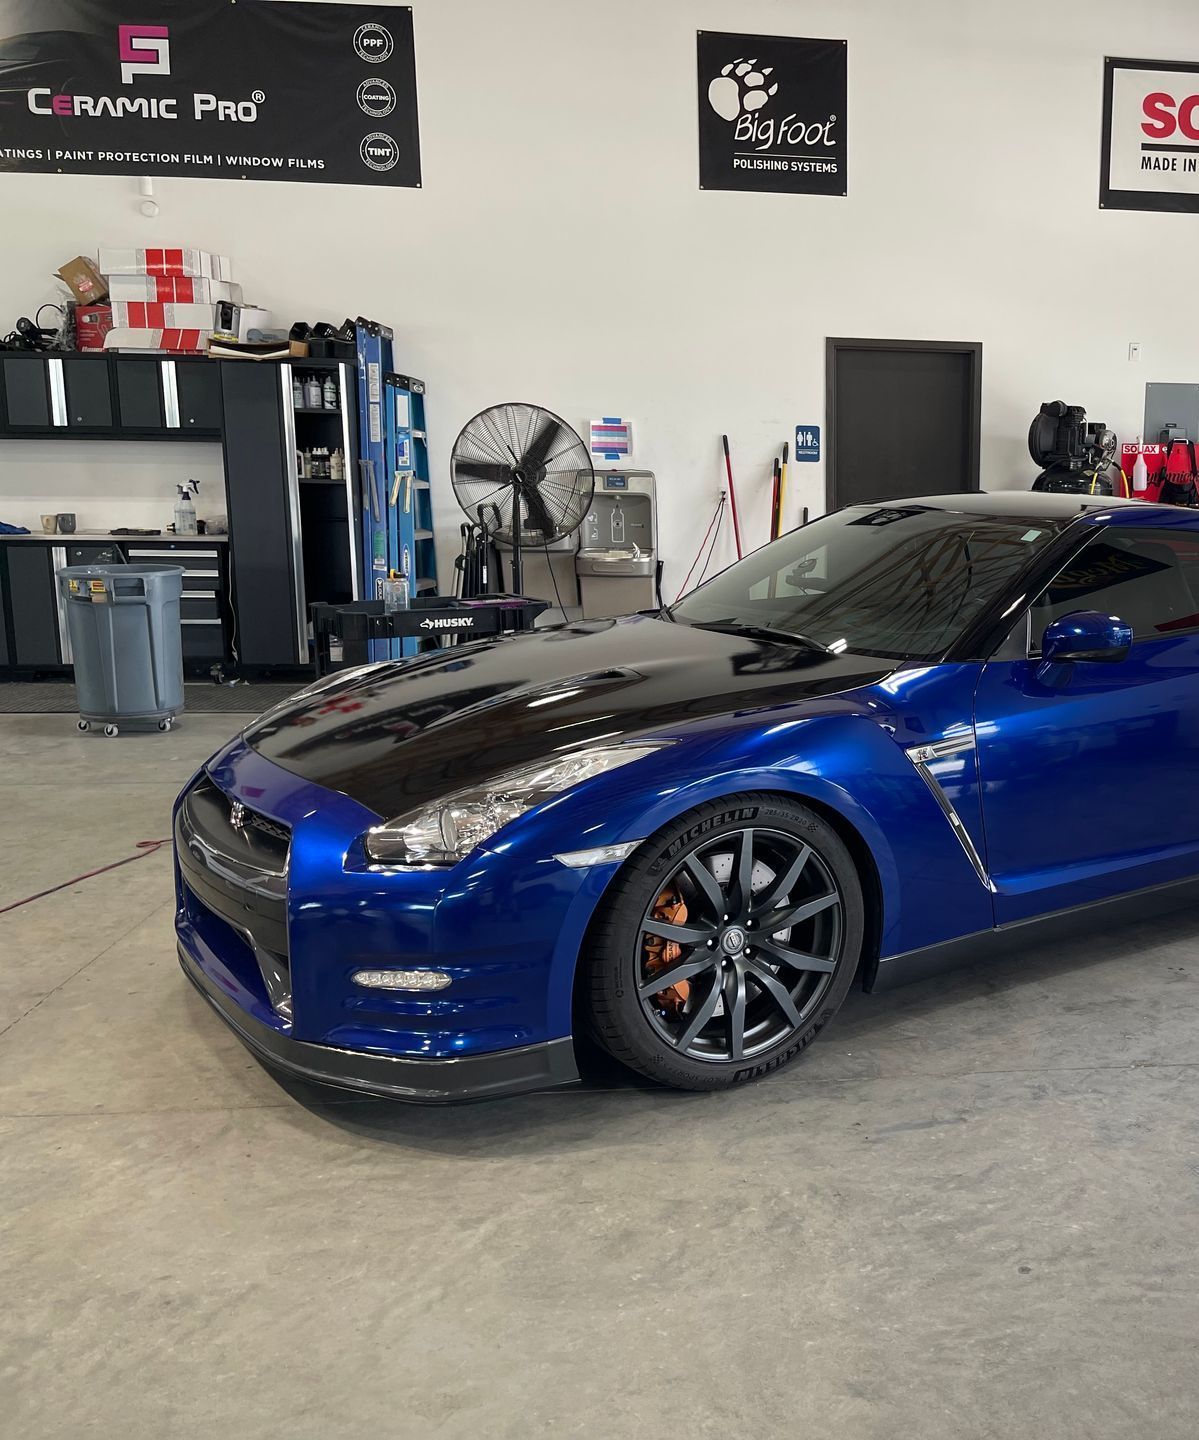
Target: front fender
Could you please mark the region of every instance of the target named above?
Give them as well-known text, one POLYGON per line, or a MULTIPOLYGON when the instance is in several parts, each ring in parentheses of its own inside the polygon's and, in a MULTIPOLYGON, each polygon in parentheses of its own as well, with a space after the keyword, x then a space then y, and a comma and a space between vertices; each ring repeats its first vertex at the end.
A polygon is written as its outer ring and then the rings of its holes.
MULTIPOLYGON (((560 852, 643 839, 702 803, 760 790, 781 793, 825 807, 855 832, 869 852, 877 872, 882 911, 877 928, 881 959, 992 926, 992 898, 973 868, 942 811, 892 733, 862 710, 845 701, 830 703, 825 713, 768 724, 739 725, 673 743, 652 755, 571 791, 507 828, 494 850, 516 864, 538 862, 560 852)), ((618 865, 594 867, 593 880, 576 894, 568 926, 559 936, 557 965, 573 969, 587 927, 618 865)))

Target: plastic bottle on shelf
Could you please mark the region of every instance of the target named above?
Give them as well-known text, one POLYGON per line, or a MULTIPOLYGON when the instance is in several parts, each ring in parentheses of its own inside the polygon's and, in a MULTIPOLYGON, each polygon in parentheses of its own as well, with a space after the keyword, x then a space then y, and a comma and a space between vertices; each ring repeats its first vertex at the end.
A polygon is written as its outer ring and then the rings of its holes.
POLYGON ((410 606, 410 598, 408 578, 405 574, 392 570, 382 584, 384 606, 385 614, 408 610, 410 606))
POLYGON ((325 378, 322 389, 323 399, 323 406, 326 410, 335 411, 339 409, 337 387, 331 372, 325 378))
POLYGON ((344 453, 340 447, 333 452, 330 461, 330 478, 339 481, 344 481, 346 477, 344 453))
POLYGON ((293 405, 295 409, 302 409, 304 406, 304 391, 302 383, 298 373, 293 368, 292 375, 292 387, 293 405))
POLYGON ((1134 493, 1144 493, 1148 488, 1148 472, 1139 434, 1136 441, 1138 447, 1132 474, 1132 486, 1134 493))
POLYGON ((310 374, 306 379, 304 385, 305 408, 318 410, 322 408, 323 401, 321 384, 318 375, 310 374))
POLYGON ((197 519, 190 486, 196 482, 190 481, 186 484, 177 484, 178 497, 174 509, 176 535, 193 535, 197 533, 197 519))

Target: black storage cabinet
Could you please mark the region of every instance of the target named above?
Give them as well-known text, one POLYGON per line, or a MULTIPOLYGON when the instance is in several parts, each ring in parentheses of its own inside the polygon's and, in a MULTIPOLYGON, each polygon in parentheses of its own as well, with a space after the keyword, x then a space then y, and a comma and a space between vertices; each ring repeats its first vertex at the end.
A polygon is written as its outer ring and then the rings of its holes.
POLYGON ((60 641, 59 616, 51 546, 39 543, 24 542, 4 545, 7 562, 3 588, 12 643, 11 664, 34 669, 55 668, 63 663, 60 641))
POLYGON ((296 603, 296 575, 298 515, 293 516, 288 488, 289 465, 285 450, 280 403, 280 367, 272 364, 231 361, 221 367, 221 388, 224 417, 224 450, 232 553, 230 558, 239 622, 239 655, 244 664, 271 666, 307 663, 307 630, 296 603))

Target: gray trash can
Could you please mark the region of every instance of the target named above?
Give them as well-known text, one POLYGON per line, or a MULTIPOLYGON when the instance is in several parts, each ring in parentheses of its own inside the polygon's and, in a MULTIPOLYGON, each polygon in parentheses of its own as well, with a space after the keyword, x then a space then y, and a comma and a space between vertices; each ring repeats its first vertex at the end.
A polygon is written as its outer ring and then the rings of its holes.
POLYGON ((87 731, 93 722, 103 723, 106 736, 118 734, 118 721, 155 721, 159 730, 168 730, 184 703, 180 610, 183 570, 181 566, 158 564, 64 566, 58 573, 60 596, 67 616, 80 719, 78 728, 87 731))

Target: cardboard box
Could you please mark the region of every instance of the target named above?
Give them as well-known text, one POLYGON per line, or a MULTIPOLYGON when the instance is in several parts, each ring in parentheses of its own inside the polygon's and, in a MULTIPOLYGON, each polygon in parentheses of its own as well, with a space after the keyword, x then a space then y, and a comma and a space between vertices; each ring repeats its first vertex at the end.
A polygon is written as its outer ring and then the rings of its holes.
POLYGON ((56 273, 67 285, 76 301, 81 305, 94 305, 106 299, 109 293, 104 277, 94 261, 85 256, 77 256, 62 266, 56 273))
POLYGON ((197 277, 136 275, 114 275, 109 282, 109 297, 114 301, 176 303, 213 303, 224 301, 240 304, 242 300, 242 287, 235 283, 197 277))
POLYGON ((199 328, 211 331, 216 326, 216 307, 211 304, 200 304, 115 301, 113 305, 113 325, 119 327, 156 329, 175 328, 199 328))
POLYGON ((232 278, 232 267, 228 259, 200 250, 180 248, 140 249, 102 245, 99 250, 99 269, 104 276, 130 275, 173 276, 215 279, 229 282, 232 278))
POLYGON ((159 351, 169 353, 206 353, 212 329, 146 328, 113 328, 104 339, 104 350, 130 350, 159 351))
POLYGON ((112 328, 113 322, 112 306, 108 305, 79 305, 75 309, 76 343, 79 352, 103 350, 106 336, 112 328))

